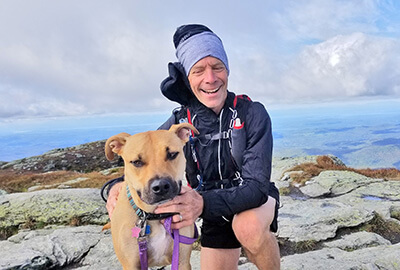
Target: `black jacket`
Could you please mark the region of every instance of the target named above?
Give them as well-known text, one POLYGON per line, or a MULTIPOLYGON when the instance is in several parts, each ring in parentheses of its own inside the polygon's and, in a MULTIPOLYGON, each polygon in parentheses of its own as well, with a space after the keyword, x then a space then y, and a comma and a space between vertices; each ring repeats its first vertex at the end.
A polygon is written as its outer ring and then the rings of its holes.
MULTIPOLYGON (((201 217, 211 221, 220 221, 222 216, 230 220, 234 214, 262 205, 267 201, 269 195, 279 201, 279 193, 274 184, 270 182, 272 154, 272 138, 270 118, 262 103, 239 99, 235 108, 244 125, 242 132, 244 139, 242 146, 241 166, 236 165, 231 153, 231 139, 208 140, 204 135, 209 134, 213 135, 223 131, 228 131, 232 119, 233 103, 236 95, 228 91, 228 96, 220 114, 216 115, 213 111, 202 104, 196 99, 189 88, 186 77, 180 72, 181 68, 179 64, 175 63, 169 65, 170 76, 161 83, 161 90, 166 97, 183 105, 180 109, 176 110, 173 114, 159 129, 168 129, 173 124, 179 123, 186 115, 186 108, 189 108, 193 124, 200 133, 199 138, 196 142, 197 156, 201 164, 203 181, 207 183, 224 179, 233 179, 237 170, 239 170, 243 181, 241 185, 229 188, 206 190, 201 192, 204 200, 204 208, 201 217)), ((185 147, 185 154, 187 162, 186 169, 186 175, 190 185, 195 188, 198 184, 197 175, 198 171, 197 166, 193 159, 189 142, 185 147)))

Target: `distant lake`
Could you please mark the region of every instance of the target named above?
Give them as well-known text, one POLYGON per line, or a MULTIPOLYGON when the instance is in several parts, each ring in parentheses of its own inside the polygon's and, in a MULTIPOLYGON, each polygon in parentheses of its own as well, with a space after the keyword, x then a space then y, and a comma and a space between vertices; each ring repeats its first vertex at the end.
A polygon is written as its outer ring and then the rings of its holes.
MULTIPOLYGON (((400 100, 385 100, 381 101, 367 101, 356 103, 335 103, 300 105, 276 105, 267 107, 273 122, 274 150, 274 155, 282 157, 287 156, 315 155, 332 154, 344 161, 346 165, 359 168, 368 167, 372 168, 395 167, 400 169, 400 100)), ((77 117, 67 117, 28 119, 0 120, 0 161, 8 161, 41 154, 55 148, 62 148, 104 139, 121 132, 127 132, 132 134, 148 130, 155 129, 169 117, 169 112, 153 114, 132 114, 104 115, 77 117)))

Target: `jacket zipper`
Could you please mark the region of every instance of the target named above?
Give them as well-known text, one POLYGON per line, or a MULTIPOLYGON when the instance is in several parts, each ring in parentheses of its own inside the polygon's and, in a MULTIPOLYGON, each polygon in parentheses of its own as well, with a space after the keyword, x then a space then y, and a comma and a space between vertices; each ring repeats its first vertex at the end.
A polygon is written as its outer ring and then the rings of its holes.
MULTIPOLYGON (((222 141, 221 137, 218 141, 218 166, 220 178, 221 181, 223 178, 222 174, 221 157, 221 139, 222 141)), ((220 114, 219 121, 219 131, 221 134, 222 130, 222 118, 224 111, 224 109, 222 109, 220 114)))

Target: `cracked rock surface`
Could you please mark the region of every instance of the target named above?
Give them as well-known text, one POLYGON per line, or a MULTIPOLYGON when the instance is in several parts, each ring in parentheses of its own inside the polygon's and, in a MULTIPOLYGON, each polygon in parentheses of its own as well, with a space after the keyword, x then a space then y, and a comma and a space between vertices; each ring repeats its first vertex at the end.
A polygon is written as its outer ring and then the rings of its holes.
MULTIPOLYGON (((293 270, 348 269, 400 269, 400 181, 388 181, 381 179, 373 179, 353 172, 332 170, 323 172, 311 179, 303 186, 298 187, 296 192, 281 197, 279 216, 279 230, 277 235, 281 249, 281 269, 293 270)), ((0 242, 0 269, 122 269, 113 251, 110 231, 101 232, 102 227, 108 220, 105 204, 100 198, 98 189, 51 189, 24 193, 0 195, 0 229, 12 235, 0 242), (79 226, 69 226, 74 219, 79 220, 74 224, 79 226), (37 229, 41 223, 43 228, 37 229)), ((307 162, 315 162, 316 156, 295 158, 274 159, 272 179, 279 188, 292 186, 290 174, 286 172, 296 165, 307 162)), ((194 250, 191 259, 193 269, 200 269, 199 251, 194 250)), ((258 269, 244 257, 239 262, 238 269, 258 269)))

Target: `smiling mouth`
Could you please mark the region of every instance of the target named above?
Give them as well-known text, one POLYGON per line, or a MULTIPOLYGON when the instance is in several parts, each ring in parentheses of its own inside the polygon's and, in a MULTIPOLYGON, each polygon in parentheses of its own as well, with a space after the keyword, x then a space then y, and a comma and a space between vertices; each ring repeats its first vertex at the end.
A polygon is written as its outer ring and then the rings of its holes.
POLYGON ((207 90, 201 89, 201 91, 207 94, 213 94, 217 92, 218 92, 218 91, 221 87, 222 86, 219 87, 215 89, 207 90))

